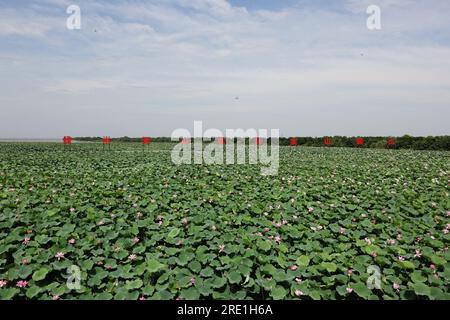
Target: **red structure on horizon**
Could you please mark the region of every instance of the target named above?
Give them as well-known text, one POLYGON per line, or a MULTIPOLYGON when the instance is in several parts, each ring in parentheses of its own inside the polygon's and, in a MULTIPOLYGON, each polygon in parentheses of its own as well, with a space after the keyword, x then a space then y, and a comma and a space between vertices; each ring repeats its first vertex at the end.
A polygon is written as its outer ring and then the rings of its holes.
POLYGON ((143 145, 149 145, 151 141, 151 138, 149 137, 143 137, 142 140, 143 145))
POLYGON ((297 146, 298 144, 297 138, 291 138, 290 141, 290 145, 293 146, 297 146))
POLYGON ((387 139, 387 145, 390 146, 395 146, 396 143, 394 138, 390 137, 387 139))
POLYGON ((364 141, 362 137, 358 137, 356 140, 356 144, 359 146, 362 146, 364 143, 364 141))
POLYGON ((108 136, 104 136, 103 139, 103 144, 105 145, 109 145, 111 141, 110 137, 108 136))
POLYGON ((324 141, 324 145, 328 146, 332 144, 332 142, 331 138, 327 137, 325 137, 323 141, 324 141))
POLYGON ((66 145, 70 145, 72 142, 72 138, 69 136, 64 136, 63 139, 63 144, 66 145))

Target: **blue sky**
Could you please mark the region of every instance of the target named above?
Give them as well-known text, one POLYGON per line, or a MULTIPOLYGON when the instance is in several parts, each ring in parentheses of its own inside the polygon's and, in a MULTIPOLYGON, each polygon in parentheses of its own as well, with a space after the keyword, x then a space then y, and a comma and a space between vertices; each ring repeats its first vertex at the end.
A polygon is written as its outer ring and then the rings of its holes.
POLYGON ((0 137, 45 137, 107 135, 115 136, 168 135, 176 128, 192 128, 194 120, 203 120, 205 128, 278 128, 283 135, 437 135, 450 134, 447 122, 450 116, 450 2, 446 0, 257 0, 195 0, 113 1, 59 0, 17 1, 3 0, 0 7, 0 137), (381 7, 382 30, 371 31, 366 28, 366 9, 371 3, 381 7), (66 9, 71 3, 81 7, 81 30, 66 29, 66 9))

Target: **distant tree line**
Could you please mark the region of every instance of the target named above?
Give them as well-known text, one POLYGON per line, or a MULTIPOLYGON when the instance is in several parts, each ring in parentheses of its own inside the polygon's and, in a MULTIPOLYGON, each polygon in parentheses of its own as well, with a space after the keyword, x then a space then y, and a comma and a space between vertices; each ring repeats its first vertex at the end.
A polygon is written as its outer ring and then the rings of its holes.
MULTIPOLYGON (((450 136, 439 136, 417 137, 406 135, 399 137, 384 137, 380 136, 374 137, 373 136, 367 137, 362 136, 363 142, 362 146, 357 144, 357 137, 335 136, 330 136, 331 144, 326 147, 383 148, 407 149, 424 150, 450 150, 450 136), (392 138, 395 144, 389 145, 387 139, 392 138)), ((281 137, 279 140, 279 146, 287 146, 291 144, 291 139, 295 138, 298 146, 312 146, 317 147, 324 146, 324 137, 281 137)), ((142 143, 142 137, 126 137, 111 138, 111 142, 129 142, 142 143)), ((101 142, 103 137, 74 137, 73 139, 78 141, 95 142, 101 142)), ((151 137, 151 143, 159 143, 164 142, 166 143, 173 142, 170 137, 151 137)), ((270 144, 270 137, 268 140, 270 144)))
MULTIPOLYGON (((416 137, 405 135, 401 137, 363 137, 359 137, 363 139, 363 145, 357 145, 357 137, 334 136, 329 138, 331 139, 331 143, 330 147, 346 147, 369 148, 389 148, 404 149, 427 150, 450 150, 450 136, 440 136, 416 137), (388 145, 388 139, 392 138, 395 143, 392 145, 388 145)), ((324 138, 302 137, 295 137, 299 146, 324 146, 324 138)), ((290 138, 280 138, 280 145, 290 145, 290 138)))

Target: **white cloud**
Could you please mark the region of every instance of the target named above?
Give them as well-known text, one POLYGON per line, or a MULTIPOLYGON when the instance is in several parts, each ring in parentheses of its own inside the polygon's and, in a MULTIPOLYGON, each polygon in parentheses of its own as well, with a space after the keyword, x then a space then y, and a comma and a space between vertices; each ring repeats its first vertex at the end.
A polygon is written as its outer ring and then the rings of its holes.
POLYGON ((44 37, 46 33, 50 30, 55 27, 55 19, 50 18, 43 16, 33 15, 28 12, 24 12, 20 13, 15 10, 11 9, 0 9, 0 36, 15 36, 36 37, 40 38, 44 37))

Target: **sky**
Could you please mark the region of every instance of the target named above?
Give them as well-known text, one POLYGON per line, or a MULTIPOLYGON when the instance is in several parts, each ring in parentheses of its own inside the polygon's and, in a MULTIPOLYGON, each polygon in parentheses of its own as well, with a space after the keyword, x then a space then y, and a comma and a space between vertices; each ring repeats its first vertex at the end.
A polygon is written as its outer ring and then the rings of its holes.
POLYGON ((0 0, 0 138, 55 138, 65 136, 169 136, 176 128, 186 128, 192 132, 194 119, 202 121, 204 129, 280 129, 281 136, 309 136, 342 135, 355 136, 450 135, 450 1, 446 0, 135 0, 93 1, 79 0, 0 0), (368 5, 378 5, 381 10, 381 30, 369 30, 365 24, 369 16, 366 12, 368 5), (81 8, 81 30, 71 30, 66 27, 67 9, 72 4, 81 8))

